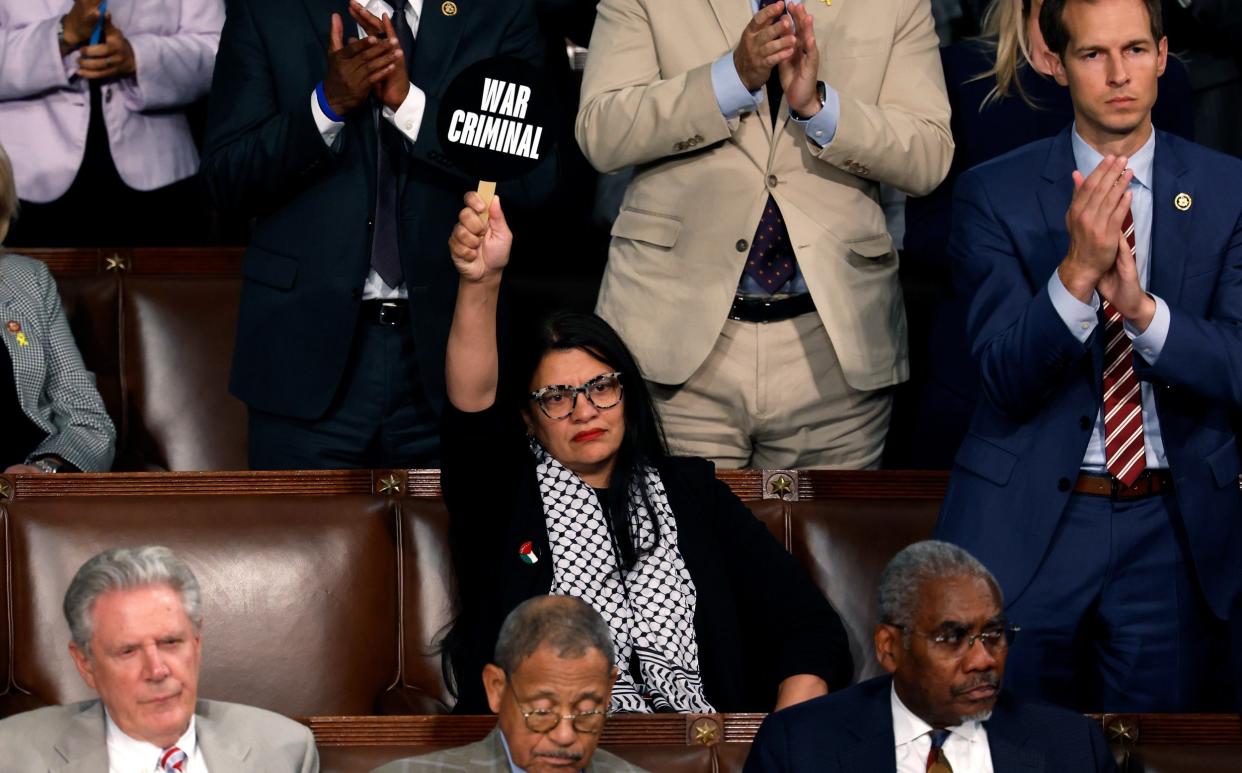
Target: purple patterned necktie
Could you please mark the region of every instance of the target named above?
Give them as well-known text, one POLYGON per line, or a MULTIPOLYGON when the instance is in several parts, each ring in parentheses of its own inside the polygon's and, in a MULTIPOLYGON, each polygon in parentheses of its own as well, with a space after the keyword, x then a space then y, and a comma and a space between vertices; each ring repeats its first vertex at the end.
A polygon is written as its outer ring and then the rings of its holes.
MULTIPOLYGON (((795 263, 794 256, 785 222, 775 199, 769 195, 751 245, 744 271, 745 275, 755 281, 762 290, 768 293, 775 293, 793 276, 795 263)), ((767 85, 767 96, 770 114, 774 127, 777 122, 777 114, 783 93, 779 78, 778 68, 773 67, 767 85)), ((760 10, 772 4, 777 0, 759 0, 760 10)))

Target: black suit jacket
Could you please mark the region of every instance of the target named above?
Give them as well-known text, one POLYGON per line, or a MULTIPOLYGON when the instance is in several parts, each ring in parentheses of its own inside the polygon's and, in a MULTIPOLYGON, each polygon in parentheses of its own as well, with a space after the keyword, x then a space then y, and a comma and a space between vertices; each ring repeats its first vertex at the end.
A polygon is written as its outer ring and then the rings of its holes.
MULTIPOLYGON (((853 670, 847 637, 839 617, 794 560, 728 487, 715 478, 713 465, 699 458, 674 458, 658 467, 678 529, 678 543, 697 593, 695 624, 703 684, 707 699, 720 711, 769 711, 775 702, 778 682, 793 674, 817 674, 835 690, 851 682, 853 670)), ((442 420, 442 488, 449 513, 460 613, 445 644, 457 684, 459 713, 486 713, 488 709, 481 682, 482 667, 491 660, 499 628, 506 615, 524 600, 550 592, 553 580, 552 557, 535 467, 517 415, 495 407, 479 413, 462 413, 448 403, 442 420), (539 561, 529 565, 519 557, 519 548, 529 540, 539 561)))
MULTIPOLYGON (((802 771, 820 773, 880 773, 896 769, 895 745, 890 693, 893 677, 883 676, 770 715, 763 723, 754 740, 744 768, 744 773, 770 773, 802 771)), ((1085 773, 1089 771, 1116 771, 1116 764, 1096 721, 1063 708, 1020 700, 1002 692, 990 719, 984 723, 995 773, 1085 773)))
MULTIPOLYGON (((216 60, 202 168, 216 206, 241 209, 255 217, 252 242, 243 260, 244 277, 230 390, 253 408, 300 418, 316 418, 325 412, 344 374, 357 322, 363 284, 368 273, 375 192, 377 108, 362 106, 346 116, 345 125, 332 148, 325 145, 312 116, 311 93, 325 75, 331 13, 341 13, 348 34, 355 29, 345 0, 232 0, 216 60)), ((440 96, 456 74, 479 59, 510 54, 538 63, 542 50, 530 0, 475 0, 457 3, 455 16, 446 15, 438 2, 425 1, 411 63, 412 81, 428 95, 417 141, 404 144, 399 242, 421 372, 428 397, 437 408, 443 403, 443 363, 457 277, 446 244, 464 193, 478 183, 456 170, 443 153, 436 130, 440 96)), ((557 171, 553 154, 545 154, 545 163, 525 178, 500 187, 511 201, 533 203, 552 189, 557 171)))

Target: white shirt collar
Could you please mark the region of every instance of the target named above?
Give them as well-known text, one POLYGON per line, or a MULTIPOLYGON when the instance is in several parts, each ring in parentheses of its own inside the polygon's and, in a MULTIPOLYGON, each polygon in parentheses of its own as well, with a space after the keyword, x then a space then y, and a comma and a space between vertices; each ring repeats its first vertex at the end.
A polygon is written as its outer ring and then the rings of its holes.
MULTIPOLYGON (((1148 139, 1141 148, 1130 157, 1127 167, 1134 172, 1134 181, 1148 190, 1152 190, 1155 137, 1155 131, 1153 127, 1148 139)), ((1105 157, 1086 142, 1079 133, 1075 122, 1072 132, 1072 147, 1077 169, 1085 176, 1090 174, 1105 157)))
MULTIPOLYGON (((932 726, 916 715, 906 707, 897 694, 894 683, 890 689, 894 731, 895 746, 899 747, 912 742, 928 734, 933 730, 932 726)), ((953 734, 958 735, 969 741, 973 741, 978 733, 982 732, 982 720, 973 720, 959 725, 945 728, 953 734)))
MULTIPOLYGON (((132 738, 122 731, 111 718, 105 706, 106 728, 106 741, 110 770, 158 771, 158 761, 164 750, 150 743, 132 738)), ((188 759, 194 759, 197 745, 195 718, 192 714, 188 728, 174 745, 186 753, 188 759)))

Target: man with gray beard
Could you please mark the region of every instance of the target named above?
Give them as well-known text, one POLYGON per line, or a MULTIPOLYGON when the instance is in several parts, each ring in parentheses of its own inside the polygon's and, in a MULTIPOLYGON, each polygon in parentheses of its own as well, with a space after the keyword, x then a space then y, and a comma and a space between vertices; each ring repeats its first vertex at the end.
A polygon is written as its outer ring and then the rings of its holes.
POLYGON ((1001 589, 986 568, 962 548, 939 541, 923 541, 906 547, 889 562, 880 579, 874 647, 877 660, 889 674, 772 714, 762 724, 745 765, 745 773, 864 771, 907 773, 994 773, 1006 771, 1116 771, 1116 764, 1096 722, 1063 708, 1025 701, 1000 692, 1010 640, 1018 630, 1004 621, 1001 589))

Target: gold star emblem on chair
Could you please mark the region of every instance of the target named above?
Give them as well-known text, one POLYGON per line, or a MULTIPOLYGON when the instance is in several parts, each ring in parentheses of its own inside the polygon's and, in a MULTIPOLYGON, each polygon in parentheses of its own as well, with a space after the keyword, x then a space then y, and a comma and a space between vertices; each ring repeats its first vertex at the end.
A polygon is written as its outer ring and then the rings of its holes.
POLYGON ((379 493, 389 495, 399 495, 401 492, 401 485, 395 474, 390 474, 379 481, 379 493))
POLYGON ((696 744, 707 746, 712 745, 718 741, 720 730, 719 725, 715 720, 708 718, 699 718, 692 726, 693 737, 696 744))

